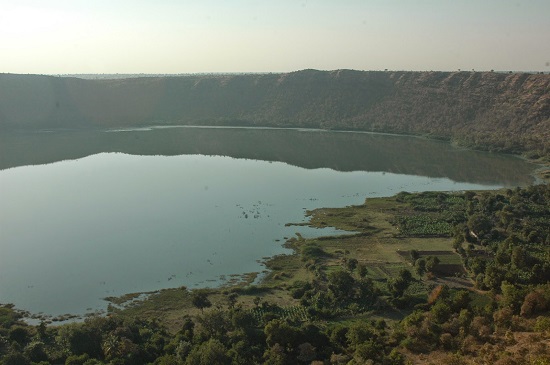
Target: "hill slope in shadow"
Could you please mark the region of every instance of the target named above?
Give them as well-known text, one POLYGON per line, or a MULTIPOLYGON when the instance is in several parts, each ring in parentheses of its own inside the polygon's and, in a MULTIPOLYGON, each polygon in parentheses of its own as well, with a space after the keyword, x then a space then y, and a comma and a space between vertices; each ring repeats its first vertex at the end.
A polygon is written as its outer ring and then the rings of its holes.
POLYGON ((449 140, 465 146, 504 152, 528 153, 533 157, 550 154, 550 75, 520 73, 508 74, 488 72, 384 72, 341 70, 333 71, 305 70, 283 74, 207 75, 168 77, 151 77, 105 80, 87 80, 71 77, 0 74, 0 130, 100 129, 125 128, 155 125, 241 125, 357 130, 425 135, 449 140))

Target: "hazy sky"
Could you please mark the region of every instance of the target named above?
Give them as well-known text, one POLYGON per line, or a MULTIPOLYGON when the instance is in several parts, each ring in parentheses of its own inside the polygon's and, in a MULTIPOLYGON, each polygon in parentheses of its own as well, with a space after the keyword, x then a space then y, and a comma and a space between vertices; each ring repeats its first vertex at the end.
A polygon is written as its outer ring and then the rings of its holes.
POLYGON ((550 71, 550 0, 363 0, 317 1, 295 0, 200 0, 0 0, 0 72, 21 73, 161 73, 293 71, 308 68, 327 70, 348 68, 362 70, 485 70, 550 71))

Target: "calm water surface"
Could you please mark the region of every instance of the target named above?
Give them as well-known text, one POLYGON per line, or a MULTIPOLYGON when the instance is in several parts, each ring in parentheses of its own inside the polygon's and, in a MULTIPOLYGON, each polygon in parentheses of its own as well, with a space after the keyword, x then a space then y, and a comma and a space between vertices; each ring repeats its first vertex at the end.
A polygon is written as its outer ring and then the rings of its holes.
POLYGON ((50 314, 78 313, 105 308, 104 297, 185 285, 189 287, 218 285, 233 274, 262 271, 261 258, 286 252, 281 245, 285 238, 300 232, 306 236, 319 235, 318 231, 305 227, 285 227, 285 223, 304 221, 304 209, 359 204, 369 197, 392 195, 400 191, 487 189, 528 184, 533 167, 516 158, 455 149, 445 144, 416 138, 362 134, 271 130, 183 128, 168 130, 113 132, 77 132, 3 135, 1 139, 0 202, 0 303, 12 302, 22 309, 50 314))

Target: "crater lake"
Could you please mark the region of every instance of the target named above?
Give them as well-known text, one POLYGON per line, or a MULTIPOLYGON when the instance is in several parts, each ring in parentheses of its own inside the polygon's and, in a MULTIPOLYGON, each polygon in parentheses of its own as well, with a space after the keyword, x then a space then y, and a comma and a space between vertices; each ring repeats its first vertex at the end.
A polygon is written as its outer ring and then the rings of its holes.
POLYGON ((522 186, 533 183, 532 173, 538 167, 515 157, 455 148, 448 143, 416 137, 366 133, 289 129, 182 127, 157 127, 129 130, 12 132, 0 134, 0 303, 15 303, 17 308, 50 315, 69 313, 81 314, 103 310, 107 307, 104 297, 184 286, 191 288, 222 285, 244 273, 263 273, 263 258, 289 252, 283 246, 284 241, 298 232, 305 237, 339 233, 331 229, 321 230, 284 224, 304 222, 306 210, 322 207, 336 207, 363 203, 366 198, 393 195, 401 191, 454 191, 522 186))

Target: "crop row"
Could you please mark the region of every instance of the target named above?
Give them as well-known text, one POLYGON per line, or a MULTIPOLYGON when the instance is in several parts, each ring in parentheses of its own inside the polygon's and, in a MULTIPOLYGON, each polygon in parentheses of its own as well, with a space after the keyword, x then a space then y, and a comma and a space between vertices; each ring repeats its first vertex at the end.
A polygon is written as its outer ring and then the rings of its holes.
POLYGON ((452 230, 452 225, 448 222, 437 219, 427 215, 418 215, 416 216, 412 216, 400 217, 398 220, 398 225, 400 230, 403 235, 414 236, 429 236, 450 235, 452 230))
POLYGON ((309 316, 307 312, 305 307, 297 305, 299 306, 275 307, 265 308, 260 306, 250 310, 255 320, 259 323, 263 323, 267 315, 272 314, 279 318, 292 321, 301 321, 301 322, 309 320, 309 316))

